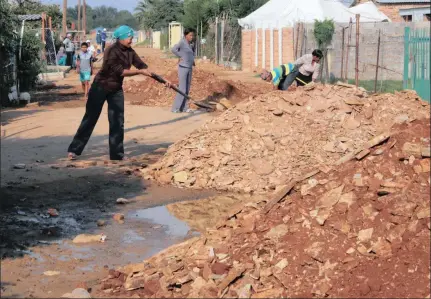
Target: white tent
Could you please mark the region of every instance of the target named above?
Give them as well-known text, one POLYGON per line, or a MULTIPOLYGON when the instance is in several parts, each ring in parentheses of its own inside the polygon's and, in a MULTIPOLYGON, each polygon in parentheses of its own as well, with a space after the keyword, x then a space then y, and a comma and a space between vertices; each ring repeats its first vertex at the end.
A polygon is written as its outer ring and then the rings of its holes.
MULTIPOLYGON (((281 27, 292 26, 297 22, 313 22, 319 20, 331 19, 335 22, 349 22, 351 17, 354 22, 356 12, 336 0, 271 0, 246 17, 238 20, 240 27, 253 28, 281 27)), ((361 15, 360 22, 379 22, 388 18, 384 15, 376 16, 375 12, 371 13, 367 12, 367 14, 361 15)), ((363 6, 360 11, 368 11, 370 6, 363 6)))
POLYGON ((382 13, 372 1, 367 1, 369 2, 362 3, 350 8, 350 12, 351 11, 356 14, 360 14, 360 18, 373 19, 377 22, 383 21, 387 21, 390 22, 390 19, 383 13, 382 13))

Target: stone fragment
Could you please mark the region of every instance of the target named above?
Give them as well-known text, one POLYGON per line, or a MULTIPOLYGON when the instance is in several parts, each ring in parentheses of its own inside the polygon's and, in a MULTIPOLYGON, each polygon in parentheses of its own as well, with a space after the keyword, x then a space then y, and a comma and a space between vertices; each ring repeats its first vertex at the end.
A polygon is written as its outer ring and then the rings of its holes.
POLYGON ((358 234, 357 238, 359 242, 367 242, 371 239, 374 229, 372 228, 367 228, 369 229, 364 229, 359 231, 358 234))
POLYGON ((179 171, 181 172, 174 173, 174 181, 178 183, 185 183, 187 181, 188 177, 188 173, 185 171, 179 171))
POLYGON ((276 240, 278 240, 283 237, 287 233, 289 229, 287 225, 285 224, 281 224, 271 228, 271 230, 265 234, 265 238, 276 240))

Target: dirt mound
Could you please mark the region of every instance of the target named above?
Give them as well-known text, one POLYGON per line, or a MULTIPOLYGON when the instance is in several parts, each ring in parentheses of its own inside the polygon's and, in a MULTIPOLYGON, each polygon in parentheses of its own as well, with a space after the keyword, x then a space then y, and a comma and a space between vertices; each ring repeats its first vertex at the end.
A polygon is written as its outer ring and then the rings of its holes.
MULTIPOLYGON (((222 98, 226 98, 235 102, 241 99, 257 94, 261 94, 266 91, 269 91, 271 87, 267 84, 254 84, 220 80, 214 74, 198 69, 193 70, 192 85, 190 95, 197 100, 216 100, 222 98)), ((175 97, 176 93, 170 89, 166 88, 161 84, 149 78, 145 78, 145 80, 140 81, 128 80, 123 83, 123 90, 127 93, 138 94, 142 94, 142 98, 138 100, 131 102, 136 105, 157 106, 171 106, 175 97)), ((166 73, 165 78, 173 83, 178 85, 178 76, 177 72, 171 70, 166 73)))
POLYGON ((281 92, 272 92, 241 103, 209 122, 186 138, 170 147, 162 160, 150 169, 144 171, 144 176, 155 179, 162 183, 170 183, 193 188, 214 188, 220 190, 255 192, 265 193, 274 191, 276 187, 315 169, 326 172, 333 166, 343 161, 353 158, 370 143, 382 142, 386 131, 395 123, 408 122, 417 118, 429 118, 429 104, 419 99, 415 92, 407 92, 369 97, 361 90, 344 86, 326 86, 318 85, 312 90, 300 88, 291 93, 281 92))
POLYGON ((424 298, 430 296, 430 242, 430 152, 430 125, 428 120, 421 120, 396 126, 385 143, 371 149, 371 153, 361 160, 350 161, 327 173, 320 173, 291 185, 271 199, 255 200, 230 211, 223 221, 213 229, 208 229, 206 234, 170 248, 139 264, 125 266, 118 271, 112 270, 97 291, 105 296, 128 297, 136 296, 155 298, 169 297, 186 298, 224 297, 228 298, 321 297, 345 298, 372 297, 424 298))

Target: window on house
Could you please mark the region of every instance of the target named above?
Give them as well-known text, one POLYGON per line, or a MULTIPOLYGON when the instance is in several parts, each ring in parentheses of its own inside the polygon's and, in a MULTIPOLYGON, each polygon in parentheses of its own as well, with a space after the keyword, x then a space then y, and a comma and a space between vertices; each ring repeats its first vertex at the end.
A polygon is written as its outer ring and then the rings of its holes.
POLYGON ((431 21, 431 14, 425 14, 424 16, 424 20, 427 21, 431 21))
POLYGON ((412 15, 404 15, 403 18, 405 22, 412 22, 412 15))

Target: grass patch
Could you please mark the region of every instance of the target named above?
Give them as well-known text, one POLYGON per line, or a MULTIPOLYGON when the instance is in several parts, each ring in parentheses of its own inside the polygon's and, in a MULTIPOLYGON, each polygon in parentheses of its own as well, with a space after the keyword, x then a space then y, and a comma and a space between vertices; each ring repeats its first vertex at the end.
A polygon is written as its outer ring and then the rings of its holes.
MULTIPOLYGON (((377 92, 382 93, 394 93, 395 91, 399 91, 403 90, 403 81, 393 80, 388 80, 380 81, 381 80, 377 81, 377 92)), ((359 82, 359 86, 365 88, 367 91, 374 92, 374 80, 360 80, 359 82)), ((350 84, 355 84, 355 80, 353 79, 349 79, 348 82, 350 84)))

